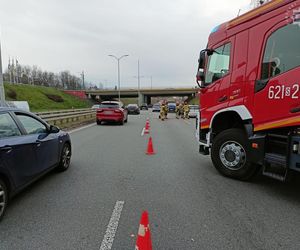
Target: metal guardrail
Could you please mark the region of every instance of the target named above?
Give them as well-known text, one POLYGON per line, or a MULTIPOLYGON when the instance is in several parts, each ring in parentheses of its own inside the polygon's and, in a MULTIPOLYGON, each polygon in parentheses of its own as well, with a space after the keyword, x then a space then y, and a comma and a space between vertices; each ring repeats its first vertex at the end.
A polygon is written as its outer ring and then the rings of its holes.
POLYGON ((90 111, 93 109, 89 108, 85 108, 81 109, 74 109, 58 110, 50 111, 40 112, 36 112, 35 114, 41 117, 43 117, 47 115, 56 114, 71 113, 85 111, 90 111))
POLYGON ((39 116, 43 119, 46 120, 49 124, 53 125, 58 126, 61 128, 65 128, 72 127, 79 124, 84 123, 95 121, 96 110, 94 109, 88 108, 86 109, 72 109, 68 110, 52 111, 42 112, 38 112, 35 114, 39 116))

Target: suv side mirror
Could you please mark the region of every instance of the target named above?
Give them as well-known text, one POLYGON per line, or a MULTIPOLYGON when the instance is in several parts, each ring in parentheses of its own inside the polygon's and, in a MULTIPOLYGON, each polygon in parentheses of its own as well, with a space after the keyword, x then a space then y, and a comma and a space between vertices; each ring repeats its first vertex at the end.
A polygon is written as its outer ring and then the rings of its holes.
POLYGON ((59 128, 53 125, 50 125, 50 127, 49 132, 52 133, 57 133, 61 130, 59 128))

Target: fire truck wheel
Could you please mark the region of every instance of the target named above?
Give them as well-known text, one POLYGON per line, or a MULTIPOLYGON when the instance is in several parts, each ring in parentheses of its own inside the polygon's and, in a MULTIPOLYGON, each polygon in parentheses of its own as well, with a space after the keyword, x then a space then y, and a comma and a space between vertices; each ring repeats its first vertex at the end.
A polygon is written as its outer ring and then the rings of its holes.
POLYGON ((211 155, 212 161, 216 169, 223 175, 232 178, 242 180, 247 180, 251 178, 256 172, 257 166, 252 164, 248 161, 249 149, 247 141, 247 137, 242 129, 228 129, 218 134, 213 141, 211 151, 211 155))

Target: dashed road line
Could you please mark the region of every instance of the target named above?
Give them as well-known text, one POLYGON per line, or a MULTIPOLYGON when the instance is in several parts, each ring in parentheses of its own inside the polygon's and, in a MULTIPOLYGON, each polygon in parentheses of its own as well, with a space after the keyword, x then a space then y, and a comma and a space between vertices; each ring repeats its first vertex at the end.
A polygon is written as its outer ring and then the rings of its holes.
POLYGON ((144 136, 145 128, 143 128, 141 134, 141 136, 144 136))
POLYGON ((189 121, 183 120, 185 123, 191 125, 191 123, 189 121))
POLYGON ((109 222, 107 229, 100 247, 100 250, 110 250, 112 247, 115 235, 118 227, 119 219, 120 219, 122 210, 125 202, 123 201, 117 201, 116 203, 109 222))

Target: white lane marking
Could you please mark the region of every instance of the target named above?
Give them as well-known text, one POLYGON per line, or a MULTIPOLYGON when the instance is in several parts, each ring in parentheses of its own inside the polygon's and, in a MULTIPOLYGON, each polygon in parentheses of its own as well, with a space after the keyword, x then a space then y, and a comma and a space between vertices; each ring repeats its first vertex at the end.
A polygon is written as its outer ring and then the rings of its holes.
POLYGON ((120 219, 122 210, 125 202, 123 201, 117 201, 116 203, 109 222, 107 229, 100 247, 100 250, 110 250, 112 247, 115 235, 118 227, 119 219, 120 219))
POLYGON ((144 136, 145 129, 144 127, 141 133, 141 136, 144 136))
POLYGON ((183 120, 185 123, 191 125, 191 123, 185 120, 183 120))
POLYGON ((69 134, 71 134, 75 132, 81 131, 81 130, 95 126, 97 125, 93 123, 94 124, 92 124, 85 126, 72 130, 68 131, 69 134))

